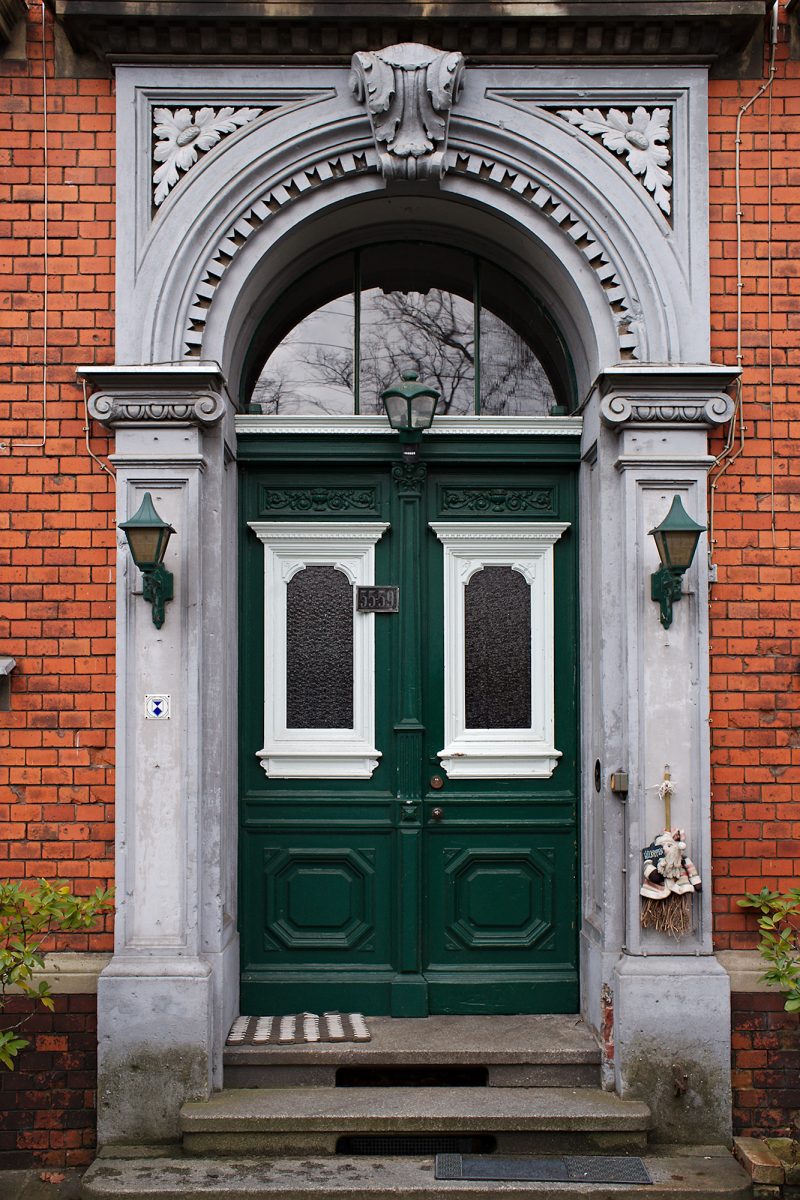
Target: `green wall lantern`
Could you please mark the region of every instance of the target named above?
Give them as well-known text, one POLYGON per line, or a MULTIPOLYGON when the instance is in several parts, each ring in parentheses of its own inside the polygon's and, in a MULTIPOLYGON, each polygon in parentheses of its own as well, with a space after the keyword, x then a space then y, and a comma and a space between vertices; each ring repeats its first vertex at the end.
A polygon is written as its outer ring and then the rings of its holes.
POLYGON ((412 369, 401 372, 401 380, 383 391, 381 396, 391 428, 399 431, 403 460, 415 460, 419 454, 419 444, 423 431, 431 426, 441 393, 431 386, 418 382, 418 373, 412 369))
POLYGON ((672 605, 682 597, 682 576, 691 565, 701 533, 706 530, 706 526, 698 524, 686 512, 680 497, 676 495, 665 519, 649 532, 654 537, 662 566, 651 575, 651 599, 660 603, 660 622, 665 629, 670 627, 672 620, 672 605))
POLYGON ((173 598, 173 574, 163 566, 163 560, 169 539, 176 530, 160 517, 154 507, 150 492, 146 492, 139 508, 133 517, 118 526, 125 534, 134 562, 143 575, 143 595, 145 600, 151 604, 153 624, 159 629, 163 625, 165 614, 165 602, 173 598))

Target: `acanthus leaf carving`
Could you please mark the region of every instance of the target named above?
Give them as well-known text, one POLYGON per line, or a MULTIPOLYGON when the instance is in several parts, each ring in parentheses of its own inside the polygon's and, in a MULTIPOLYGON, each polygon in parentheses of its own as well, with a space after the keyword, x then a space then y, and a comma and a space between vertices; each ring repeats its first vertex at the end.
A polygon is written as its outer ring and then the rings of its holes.
POLYGON ((399 497, 410 498, 421 496, 427 475, 427 469, 424 464, 416 463, 399 463, 392 467, 392 479, 398 490, 399 497))
POLYGON ((462 53, 442 51, 416 43, 402 43, 373 52, 361 51, 354 53, 351 64, 350 86, 356 100, 367 107, 382 173, 386 179, 440 179, 445 169, 445 155, 451 108, 460 96, 465 68, 462 53))
POLYGON ((212 107, 203 107, 195 111, 194 117, 188 107, 173 111, 167 108, 155 108, 153 112, 156 143, 153 153, 154 160, 160 164, 153 173, 155 207, 160 206, 178 181, 181 172, 186 172, 194 165, 200 152, 206 152, 218 143, 222 137, 255 120, 262 112, 262 108, 239 108, 227 106, 215 111, 212 107))
POLYGON ((493 487, 481 488, 447 488, 443 490, 441 506, 443 512, 463 511, 499 514, 534 511, 552 513, 554 509, 553 489, 548 487, 529 487, 507 488, 493 487))
POLYGON ((274 488, 263 486, 260 495, 260 508, 263 513, 282 512, 310 512, 315 513, 342 512, 350 510, 361 511, 373 511, 377 509, 376 489, 370 486, 358 487, 323 487, 317 486, 274 488))
POLYGON ((665 168, 670 160, 670 152, 663 143, 670 139, 670 110, 666 108, 655 108, 650 112, 638 105, 631 115, 617 108, 611 108, 605 114, 598 108, 560 110, 559 115, 592 137, 599 137, 605 147, 620 156, 626 156, 627 166, 635 176, 642 177, 643 186, 653 195, 654 201, 665 214, 670 215, 672 177, 665 168))

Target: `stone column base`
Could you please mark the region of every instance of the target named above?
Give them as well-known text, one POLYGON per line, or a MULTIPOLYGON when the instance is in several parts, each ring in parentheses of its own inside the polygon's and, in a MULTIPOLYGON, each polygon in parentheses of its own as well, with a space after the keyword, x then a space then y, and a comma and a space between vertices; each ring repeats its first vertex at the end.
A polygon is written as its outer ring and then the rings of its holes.
POLYGON ((171 1142, 179 1138, 179 1111, 185 1100, 206 1100, 211 1090, 211 1060, 213 1007, 211 967, 200 959, 135 960, 117 957, 101 975, 98 982, 98 1144, 171 1142))
POLYGON ((731 1142, 730 1015, 729 975, 712 956, 675 956, 663 957, 622 957, 616 965, 613 982, 616 1078, 617 1088, 621 1096, 646 1100, 653 1112, 653 1139, 660 1142, 707 1144, 731 1142))

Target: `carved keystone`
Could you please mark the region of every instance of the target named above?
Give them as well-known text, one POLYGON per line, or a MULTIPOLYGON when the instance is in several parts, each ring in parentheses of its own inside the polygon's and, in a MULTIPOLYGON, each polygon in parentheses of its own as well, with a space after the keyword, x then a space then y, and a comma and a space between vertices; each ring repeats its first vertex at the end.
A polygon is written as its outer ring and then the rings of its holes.
POLYGON ((462 53, 441 51, 416 43, 403 43, 374 52, 358 52, 352 57, 350 81, 351 90, 359 103, 365 104, 369 115, 383 176, 387 179, 440 179, 444 173, 450 110, 459 97, 463 83, 464 61, 462 53))

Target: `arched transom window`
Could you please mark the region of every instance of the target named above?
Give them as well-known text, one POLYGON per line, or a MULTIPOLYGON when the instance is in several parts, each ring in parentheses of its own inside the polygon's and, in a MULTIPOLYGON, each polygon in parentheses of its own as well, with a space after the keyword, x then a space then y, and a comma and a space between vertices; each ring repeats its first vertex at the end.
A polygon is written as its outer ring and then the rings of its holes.
POLYGON ((251 411, 272 415, 382 414, 380 394, 409 367, 440 391, 440 415, 540 416, 567 412, 572 405, 571 369, 566 349, 546 311, 514 277, 486 259, 451 247, 420 241, 396 241, 353 250, 328 259, 300 279, 267 316, 250 355, 251 411))

